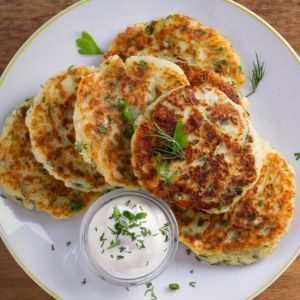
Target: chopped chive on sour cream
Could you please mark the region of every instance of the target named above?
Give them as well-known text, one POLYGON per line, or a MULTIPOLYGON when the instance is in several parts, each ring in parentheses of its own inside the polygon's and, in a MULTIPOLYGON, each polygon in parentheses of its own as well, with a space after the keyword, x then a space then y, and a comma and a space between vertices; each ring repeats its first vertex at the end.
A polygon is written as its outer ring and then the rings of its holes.
POLYGON ((121 196, 103 205, 94 215, 89 225, 88 232, 88 241, 90 252, 93 257, 95 262, 104 270, 113 276, 121 278, 136 278, 148 274, 157 268, 162 262, 167 254, 167 250, 169 245, 169 224, 166 217, 162 211, 155 205, 143 198, 138 196, 121 196))

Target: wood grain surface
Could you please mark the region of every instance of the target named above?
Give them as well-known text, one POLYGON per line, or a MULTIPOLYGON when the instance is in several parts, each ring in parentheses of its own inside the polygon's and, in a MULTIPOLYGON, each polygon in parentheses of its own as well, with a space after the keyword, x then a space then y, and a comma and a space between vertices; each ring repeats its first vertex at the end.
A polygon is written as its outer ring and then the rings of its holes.
MULTIPOLYGON (((0 74, 4 69, 20 46, 24 43, 29 36, 51 17, 70 5, 77 1, 71 0, 0 0, 0 74)), ((300 51, 300 0, 293 0, 289 1, 283 0, 239 0, 238 2, 244 5, 256 13, 263 18, 279 31, 293 47, 299 55, 300 51)), ((53 299, 34 283, 15 262, 1 240, 0 245, 0 300, 36 300, 53 299)), ((256 299, 261 300, 300 300, 300 256, 298 258, 282 276, 256 299)))

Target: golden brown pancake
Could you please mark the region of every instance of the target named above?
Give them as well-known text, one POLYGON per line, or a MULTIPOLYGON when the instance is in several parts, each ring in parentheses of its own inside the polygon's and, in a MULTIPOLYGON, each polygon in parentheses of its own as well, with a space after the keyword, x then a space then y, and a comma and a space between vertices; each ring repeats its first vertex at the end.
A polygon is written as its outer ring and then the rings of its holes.
POLYGON ((64 182, 66 186, 86 192, 91 191, 100 191, 109 188, 109 185, 105 182, 104 177, 91 166, 84 161, 79 153, 81 149, 75 145, 75 133, 73 121, 74 106, 76 102, 78 85, 83 76, 97 71, 94 67, 74 66, 67 70, 55 75, 49 79, 34 98, 32 107, 28 111, 26 119, 26 124, 29 130, 32 145, 32 149, 35 157, 52 176, 64 182))
POLYGON ((169 202, 175 202, 182 207, 197 210, 203 210, 213 213, 221 213, 230 209, 234 203, 240 199, 246 191, 254 185, 259 176, 262 161, 261 142, 256 133, 246 112, 241 106, 234 103, 222 92, 214 88, 204 88, 187 86, 172 91, 161 96, 158 100, 148 107, 144 115, 139 118, 135 124, 136 128, 131 144, 132 152, 132 164, 140 185, 150 193, 169 202), (181 122, 188 145, 181 151, 177 151, 175 156, 173 144, 161 136, 162 132, 170 137, 175 137, 177 122, 181 122))
POLYGON ((175 206, 173 207, 178 223, 180 235, 180 241, 195 252, 201 258, 213 264, 217 264, 222 263, 236 265, 249 264, 257 261, 272 253, 289 228, 293 215, 293 209, 295 197, 295 177, 293 169, 279 153, 273 150, 268 150, 263 162, 262 170, 259 179, 253 188, 249 190, 230 212, 217 215, 211 215, 190 210, 184 210, 175 206))
POLYGON ((103 62, 98 73, 91 74, 84 77, 79 86, 78 93, 78 98, 75 109, 74 118, 77 145, 82 149, 81 153, 85 161, 95 167, 105 178, 106 182, 114 186, 131 187, 137 187, 138 183, 133 173, 131 162, 130 140, 134 130, 133 125, 135 120, 145 109, 151 103, 163 93, 178 87, 189 84, 183 72, 178 66, 171 62, 153 57, 143 56, 130 57, 124 62, 116 55, 103 62))
POLYGON ((118 54, 124 59, 133 55, 150 55, 169 59, 181 59, 193 64, 197 65, 204 69, 208 68, 223 76, 227 81, 232 82, 240 89, 243 85, 245 80, 239 58, 228 40, 222 35, 214 30, 203 25, 197 21, 189 17, 178 14, 174 14, 167 17, 158 19, 145 23, 137 24, 128 28, 114 39, 105 55, 106 58, 112 55, 118 54))
POLYGON ((25 117, 31 102, 25 102, 17 107, 9 116, 6 121, 0 140, 0 182, 6 196, 29 209, 34 209, 46 212, 56 218, 68 218, 82 212, 102 194, 98 193, 85 193, 66 187, 62 181, 56 179, 48 174, 47 170, 44 169, 42 164, 37 162, 32 152, 28 129, 25 125, 25 117))

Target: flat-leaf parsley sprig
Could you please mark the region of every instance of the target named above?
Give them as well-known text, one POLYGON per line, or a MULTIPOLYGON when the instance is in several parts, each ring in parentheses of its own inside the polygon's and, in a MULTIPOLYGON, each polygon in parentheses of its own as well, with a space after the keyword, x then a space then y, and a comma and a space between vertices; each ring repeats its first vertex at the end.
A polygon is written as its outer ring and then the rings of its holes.
POLYGON ((78 52, 81 54, 88 55, 102 55, 103 53, 103 52, 96 43, 92 37, 88 32, 84 31, 83 30, 81 37, 81 38, 76 39, 76 44, 78 48, 78 52))
POLYGON ((253 62, 253 66, 252 73, 250 77, 250 81, 252 86, 252 89, 250 93, 245 96, 247 97, 249 96, 256 92, 258 86, 264 75, 265 71, 264 62, 261 63, 258 57, 257 53, 255 53, 256 57, 256 62, 253 62))

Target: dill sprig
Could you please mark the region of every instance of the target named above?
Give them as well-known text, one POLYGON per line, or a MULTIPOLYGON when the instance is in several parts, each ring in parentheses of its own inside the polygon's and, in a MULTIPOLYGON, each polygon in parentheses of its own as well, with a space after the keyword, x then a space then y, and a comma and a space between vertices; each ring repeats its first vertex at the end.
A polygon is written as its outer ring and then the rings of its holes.
POLYGON ((253 62, 253 67, 251 77, 249 78, 252 86, 252 91, 248 94, 245 96, 247 97, 251 95, 256 92, 258 86, 263 77, 265 72, 264 63, 261 63, 258 57, 257 53, 255 53, 256 57, 256 62, 253 62))
POLYGON ((185 136, 182 120, 177 120, 175 129, 173 137, 167 133, 153 120, 154 124, 154 128, 150 128, 156 133, 148 136, 159 138, 159 145, 155 149, 155 154, 160 154, 160 158, 164 160, 169 160, 177 158, 185 159, 185 155, 183 150, 188 146, 188 140, 186 134, 185 136))
POLYGON ((298 160, 300 159, 300 152, 296 153, 294 153, 295 159, 298 160))

